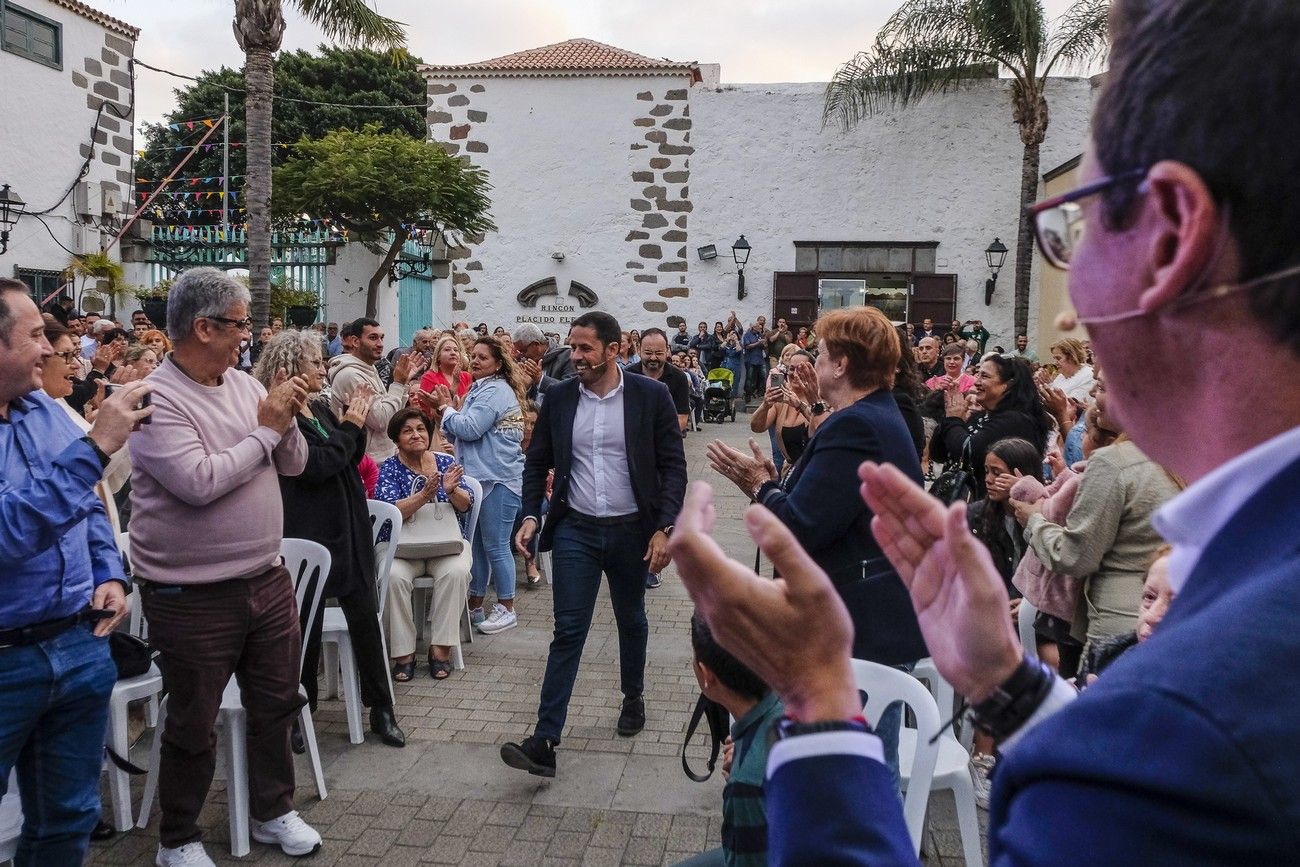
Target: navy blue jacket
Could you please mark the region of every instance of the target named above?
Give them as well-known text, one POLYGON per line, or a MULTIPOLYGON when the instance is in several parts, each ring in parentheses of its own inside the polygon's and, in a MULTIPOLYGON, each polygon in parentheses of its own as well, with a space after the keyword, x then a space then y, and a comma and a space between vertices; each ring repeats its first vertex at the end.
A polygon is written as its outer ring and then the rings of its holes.
POLYGON ((820 426, 780 490, 769 485, 762 490, 759 501, 787 525, 805 549, 831 578, 850 612, 855 628, 854 657, 890 665, 912 662, 928 655, 918 626, 908 592, 882 552, 870 529, 871 512, 860 497, 857 470, 864 460, 895 465, 919 485, 922 473, 915 447, 892 393, 879 389, 856 403, 835 412, 820 426))
MULTIPOLYGON (((1254 865, 1295 863, 1300 846, 1300 747, 1300 694, 1290 676, 1300 656, 1300 505, 1300 464, 1297 460, 1264 486, 1209 543, 1185 586, 1152 638, 1124 655, 1072 704, 1033 729, 1003 757, 993 781, 989 828, 990 861, 995 865, 1169 864, 1186 865, 1254 865)), ((844 864, 915 863, 879 858, 881 836, 896 835, 903 816, 892 805, 877 810, 880 769, 868 760, 832 762, 833 772, 824 768, 827 756, 787 763, 768 783, 770 853, 798 853, 771 863, 844 864), (848 813, 854 826, 825 819, 848 813)))
MULTIPOLYGON (((673 525, 683 502, 687 480, 686 460, 676 410, 667 387, 658 381, 623 370, 625 434, 629 473, 646 545, 656 530, 673 525)), ((526 458, 523 476, 521 516, 539 516, 549 470, 556 470, 552 498, 539 543, 542 551, 550 550, 554 531, 572 509, 568 501, 573 445, 573 429, 579 397, 579 381, 576 377, 552 385, 541 407, 526 458)))

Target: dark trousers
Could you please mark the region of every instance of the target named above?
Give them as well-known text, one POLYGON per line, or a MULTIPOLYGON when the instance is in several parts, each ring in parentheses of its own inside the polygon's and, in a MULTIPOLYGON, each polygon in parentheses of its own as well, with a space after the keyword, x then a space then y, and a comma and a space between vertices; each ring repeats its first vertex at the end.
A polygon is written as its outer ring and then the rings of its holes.
POLYGON ((756 364, 745 364, 745 382, 744 386, 746 399, 756 396, 762 397, 765 393, 767 372, 766 361, 756 364))
POLYGON ((570 513, 555 529, 552 553, 552 589, 555 624, 541 692, 536 735, 558 742, 562 733, 585 641, 591 624, 602 572, 606 575, 619 636, 621 690, 626 698, 642 696, 649 627, 644 609, 645 583, 648 567, 643 558, 647 544, 637 517, 627 523, 602 526, 570 513))
POLYGON ((109 653, 107 639, 93 637, 91 626, 82 624, 37 644, 0 648, 0 796, 6 792, 11 769, 16 768, 24 820, 14 862, 17 867, 82 864, 100 813, 99 783, 110 694, 117 674, 109 653))
POLYGON ((150 641, 158 648, 168 706, 162 739, 159 790, 161 810, 160 843, 170 848, 201 839, 198 817, 208 793, 215 768, 215 722, 225 687, 232 673, 237 679, 247 717, 247 746, 251 818, 256 821, 269 821, 293 810, 294 772, 289 740, 290 724, 305 702, 299 691, 301 635, 293 582, 286 568, 276 567, 254 578, 201 585, 163 585, 145 581, 141 595, 150 627, 150 641))
MULTIPOLYGON (((362 704, 369 708, 392 707, 392 697, 389 691, 388 661, 383 646, 374 591, 366 588, 337 599, 347 625, 354 654, 362 704)), ((307 693, 310 706, 314 713, 317 705, 318 676, 324 613, 326 605, 318 606, 316 617, 304 637, 305 645, 301 682, 307 693)))

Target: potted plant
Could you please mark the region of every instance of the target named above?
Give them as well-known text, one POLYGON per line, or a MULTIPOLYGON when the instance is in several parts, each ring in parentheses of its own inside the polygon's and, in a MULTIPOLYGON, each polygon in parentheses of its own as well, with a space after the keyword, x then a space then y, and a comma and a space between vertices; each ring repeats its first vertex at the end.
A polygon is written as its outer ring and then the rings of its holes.
POLYGON ((133 289, 132 294, 140 303, 142 309, 153 325, 157 328, 165 330, 166 324, 168 294, 172 283, 172 279, 165 279, 150 287, 139 286, 133 289))
POLYGON ((287 319, 298 329, 308 328, 316 321, 319 309, 319 298, 314 291, 295 288, 291 284, 287 284, 273 293, 272 310, 282 305, 287 319))

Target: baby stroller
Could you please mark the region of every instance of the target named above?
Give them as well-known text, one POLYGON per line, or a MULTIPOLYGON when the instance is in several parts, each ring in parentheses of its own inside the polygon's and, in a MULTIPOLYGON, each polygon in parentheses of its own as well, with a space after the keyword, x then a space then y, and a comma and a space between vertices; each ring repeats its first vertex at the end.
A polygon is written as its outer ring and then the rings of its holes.
POLYGON ((732 395, 734 380, 733 372, 725 368, 719 367, 709 371, 704 396, 704 420, 708 422, 723 423, 728 417, 734 422, 736 418, 736 411, 732 395))

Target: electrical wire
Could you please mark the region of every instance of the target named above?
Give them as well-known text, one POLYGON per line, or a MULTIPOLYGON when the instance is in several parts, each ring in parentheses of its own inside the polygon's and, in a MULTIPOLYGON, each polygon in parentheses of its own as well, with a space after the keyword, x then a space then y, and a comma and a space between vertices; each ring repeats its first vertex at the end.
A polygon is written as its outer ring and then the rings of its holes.
MULTIPOLYGON (((119 111, 116 103, 106 100, 102 101, 97 109, 94 123, 91 130, 89 154, 85 158, 75 178, 59 199, 47 208, 37 211, 29 211, 24 214, 39 217, 49 214, 62 205, 74 191, 76 187, 89 172, 90 167, 94 158, 97 145, 96 136, 100 130, 100 126, 105 108, 113 112, 119 119, 128 121, 134 114, 134 106, 135 98, 133 89, 131 100, 125 113, 119 111)), ((128 59, 128 68, 135 61, 128 59)))
MULTIPOLYGON (((386 105, 354 104, 336 103, 295 98, 272 94, 273 100, 283 101, 315 106, 364 109, 373 110, 427 108, 427 103, 386 105)), ((150 70, 178 78, 201 83, 202 79, 151 65, 135 58, 135 64, 150 70)), ((229 87, 222 85, 214 85, 220 89, 234 93, 248 94, 247 88, 229 87)), ((184 123, 189 121, 174 121, 171 123, 184 123)))

